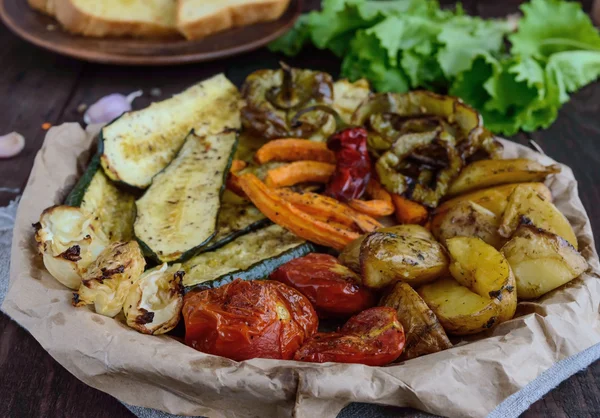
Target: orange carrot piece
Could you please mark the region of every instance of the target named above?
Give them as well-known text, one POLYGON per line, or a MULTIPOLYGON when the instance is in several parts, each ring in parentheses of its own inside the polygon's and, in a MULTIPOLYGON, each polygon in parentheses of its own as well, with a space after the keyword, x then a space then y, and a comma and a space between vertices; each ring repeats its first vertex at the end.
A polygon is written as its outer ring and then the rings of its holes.
POLYGON ((327 246, 340 250, 360 236, 356 232, 320 221, 294 206, 289 202, 280 197, 254 175, 249 172, 239 177, 239 183, 242 189, 257 208, 272 221, 300 237, 318 244, 327 246))
POLYGON ((335 153, 327 148, 326 143, 317 142, 304 139, 276 139, 267 143, 257 150, 254 157, 257 164, 263 164, 270 161, 287 162, 306 160, 330 163, 335 163, 335 153))
POLYGON ((372 198, 372 200, 365 201, 365 200, 354 199, 348 202, 348 205, 352 208, 357 211, 375 218, 386 216, 393 214, 395 210, 391 196, 381 185, 378 180, 372 177, 367 185, 366 194, 372 198))
POLYGON ((359 212, 372 217, 377 218, 387 216, 393 214, 395 210, 393 203, 382 200, 372 200, 366 201, 355 199, 348 202, 349 207, 359 212))
POLYGON ((233 160, 231 165, 230 172, 235 173, 236 173, 243 169, 247 166, 247 163, 245 161, 239 160, 233 160))
POLYGON ((367 195, 376 200, 382 200, 390 202, 392 201, 391 195, 381 184, 378 179, 377 180, 373 175, 367 185, 366 191, 367 195))
POLYGON ((297 193, 287 189, 275 189, 276 194, 299 209, 322 220, 327 219, 353 229, 357 229, 363 233, 371 232, 383 226, 374 219, 364 214, 352 209, 352 208, 330 197, 308 192, 302 193, 297 193))
POLYGON ((335 170, 335 165, 327 163, 311 161, 297 161, 286 165, 269 170, 266 175, 265 182, 267 186, 275 188, 290 186, 306 182, 327 183, 335 170))
POLYGON ((230 171, 227 178, 226 185, 227 189, 228 189, 237 195, 243 198, 247 198, 247 197, 241 187, 239 181, 239 177, 234 173, 230 171))
POLYGON ((397 221, 402 224, 421 224, 427 221, 429 214, 426 207, 416 202, 410 200, 400 195, 394 194, 391 196, 396 209, 395 213, 397 221))

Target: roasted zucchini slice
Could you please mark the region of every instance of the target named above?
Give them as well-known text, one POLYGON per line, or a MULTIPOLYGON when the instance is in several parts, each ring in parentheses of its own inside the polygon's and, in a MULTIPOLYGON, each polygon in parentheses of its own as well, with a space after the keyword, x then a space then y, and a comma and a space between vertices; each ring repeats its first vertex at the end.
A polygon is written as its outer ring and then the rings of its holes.
POLYGON ((136 212, 135 203, 135 197, 131 194, 118 188, 104 173, 100 166, 100 157, 97 153, 92 159, 88 167, 65 201, 65 205, 79 207, 96 217, 100 224, 102 229, 111 241, 128 241, 133 239, 133 226, 136 212))
POLYGON ((223 195, 221 202, 221 207, 219 213, 216 234, 207 246, 202 248, 202 252, 213 251, 223 246, 237 238, 250 232, 270 225, 271 221, 267 218, 252 204, 246 200, 239 197, 227 189, 223 195))
POLYGON ((238 90, 224 75, 220 74, 193 86, 181 93, 161 102, 155 103, 145 109, 126 113, 102 129, 100 137, 104 147, 101 159, 102 167, 110 179, 140 188, 146 188, 151 184, 152 178, 169 164, 183 144, 188 133, 193 129, 200 136, 215 134, 228 128, 239 129, 241 125, 239 113, 240 97, 238 90))
POLYGON ((189 134, 187 139, 177 156, 168 167, 154 178, 151 186, 137 202, 137 215, 134 227, 135 235, 142 245, 146 255, 162 262, 170 262, 183 260, 194 255, 213 238, 216 232, 221 199, 237 143, 237 133, 227 129, 219 134, 200 137, 193 132, 189 134))
POLYGON ((239 278, 246 280, 252 280, 265 278, 278 267, 295 258, 301 257, 315 250, 312 244, 305 241, 277 225, 272 225, 244 235, 215 251, 203 253, 189 260, 184 264, 185 276, 183 280, 184 286, 199 289, 219 287, 239 278))

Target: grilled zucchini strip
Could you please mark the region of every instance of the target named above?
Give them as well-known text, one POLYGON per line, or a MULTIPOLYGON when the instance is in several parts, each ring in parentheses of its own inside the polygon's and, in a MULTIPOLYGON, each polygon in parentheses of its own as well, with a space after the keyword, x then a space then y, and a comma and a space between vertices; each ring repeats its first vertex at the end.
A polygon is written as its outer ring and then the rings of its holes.
POLYGON ((133 237, 133 226, 136 212, 135 203, 135 197, 131 194, 118 188, 104 173, 100 166, 100 157, 97 153, 92 159, 86 170, 65 201, 65 205, 79 207, 94 215, 99 222, 103 231, 111 241, 130 241, 133 237))
POLYGON ((185 275, 183 281, 184 286, 196 289, 203 289, 223 286, 237 278, 245 280, 253 280, 266 278, 270 273, 283 264, 293 259, 315 251, 314 246, 277 225, 272 225, 244 235, 215 251, 202 253, 184 263, 185 275))
POLYGON ((185 91, 166 100, 152 104, 146 109, 126 113, 102 129, 100 136, 104 146, 101 162, 103 169, 109 178, 139 188, 146 188, 151 184, 152 178, 169 164, 183 144, 188 133, 193 129, 200 136, 218 133, 228 128, 239 129, 241 125, 239 113, 240 97, 238 90, 224 75, 220 74, 191 87, 185 91))
POLYGON ((226 190, 222 196, 217 226, 217 231, 215 235, 208 245, 202 248, 202 252, 214 251, 241 236, 258 229, 263 228, 271 224, 271 221, 264 216, 253 204, 230 191, 226 190))
POLYGON ((154 178, 152 184, 141 199, 137 201, 137 215, 134 227, 135 234, 146 255, 161 262, 170 262, 179 261, 190 257, 196 253, 212 239, 216 233, 221 197, 225 188, 225 183, 237 143, 237 135, 234 131, 228 130, 219 134, 202 137, 191 132, 177 156, 168 167, 154 178))

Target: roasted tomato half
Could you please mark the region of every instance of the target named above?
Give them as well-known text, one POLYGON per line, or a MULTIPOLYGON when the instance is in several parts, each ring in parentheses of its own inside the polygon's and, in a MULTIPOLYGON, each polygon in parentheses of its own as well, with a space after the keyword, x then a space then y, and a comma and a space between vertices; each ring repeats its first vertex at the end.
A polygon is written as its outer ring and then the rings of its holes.
POLYGON ((356 363, 374 366, 380 366, 385 365, 397 359, 402 352, 405 342, 405 336, 403 328, 398 320, 394 309, 387 307, 375 307, 364 311, 353 317, 337 332, 331 333, 317 333, 312 337, 296 352, 294 359, 300 361, 324 363, 325 362, 356 363))
POLYGON ((308 299, 296 290, 281 283, 273 281, 243 281, 239 279, 219 288, 188 293, 184 300, 183 313, 186 331, 185 340, 186 344, 200 351, 240 361, 253 358, 291 359, 302 343, 316 332, 318 325, 318 318, 308 299))
POLYGON ((348 317, 375 305, 375 296, 372 291, 360 285, 361 281, 359 276, 351 270, 344 266, 332 255, 312 253, 306 256, 292 260, 280 267, 271 274, 270 278, 281 282, 295 288, 307 297, 313 305, 320 317, 343 316, 348 317))

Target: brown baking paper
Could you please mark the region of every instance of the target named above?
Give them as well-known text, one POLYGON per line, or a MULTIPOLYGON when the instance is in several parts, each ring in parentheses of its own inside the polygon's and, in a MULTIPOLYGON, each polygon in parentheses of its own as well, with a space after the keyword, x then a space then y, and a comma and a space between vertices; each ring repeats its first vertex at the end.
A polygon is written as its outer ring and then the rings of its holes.
MULTIPOLYGON (((495 408, 501 401, 522 388, 558 361, 600 342, 598 314, 600 294, 599 265, 589 221, 577 193, 577 185, 571 170, 565 166, 560 174, 549 180, 556 204, 574 226, 582 252, 590 264, 590 271, 580 278, 534 302, 520 303, 516 318, 448 350, 387 367, 340 364, 317 364, 261 359, 239 362, 198 352, 169 337, 141 335, 117 320, 96 314, 91 310, 71 307, 71 292, 48 274, 34 248, 32 225, 46 207, 60 203, 81 172, 93 138, 76 124, 66 124, 49 130, 44 146, 38 154, 18 211, 14 233, 10 278, 11 288, 2 309, 31 333, 56 360, 82 381, 127 403, 184 415, 203 415, 211 417, 335 417, 344 406, 353 401, 415 407, 435 414, 456 417, 483 417, 495 408)), ((555 163, 551 159, 508 141, 504 141, 506 157, 528 157, 546 164, 555 163)))

